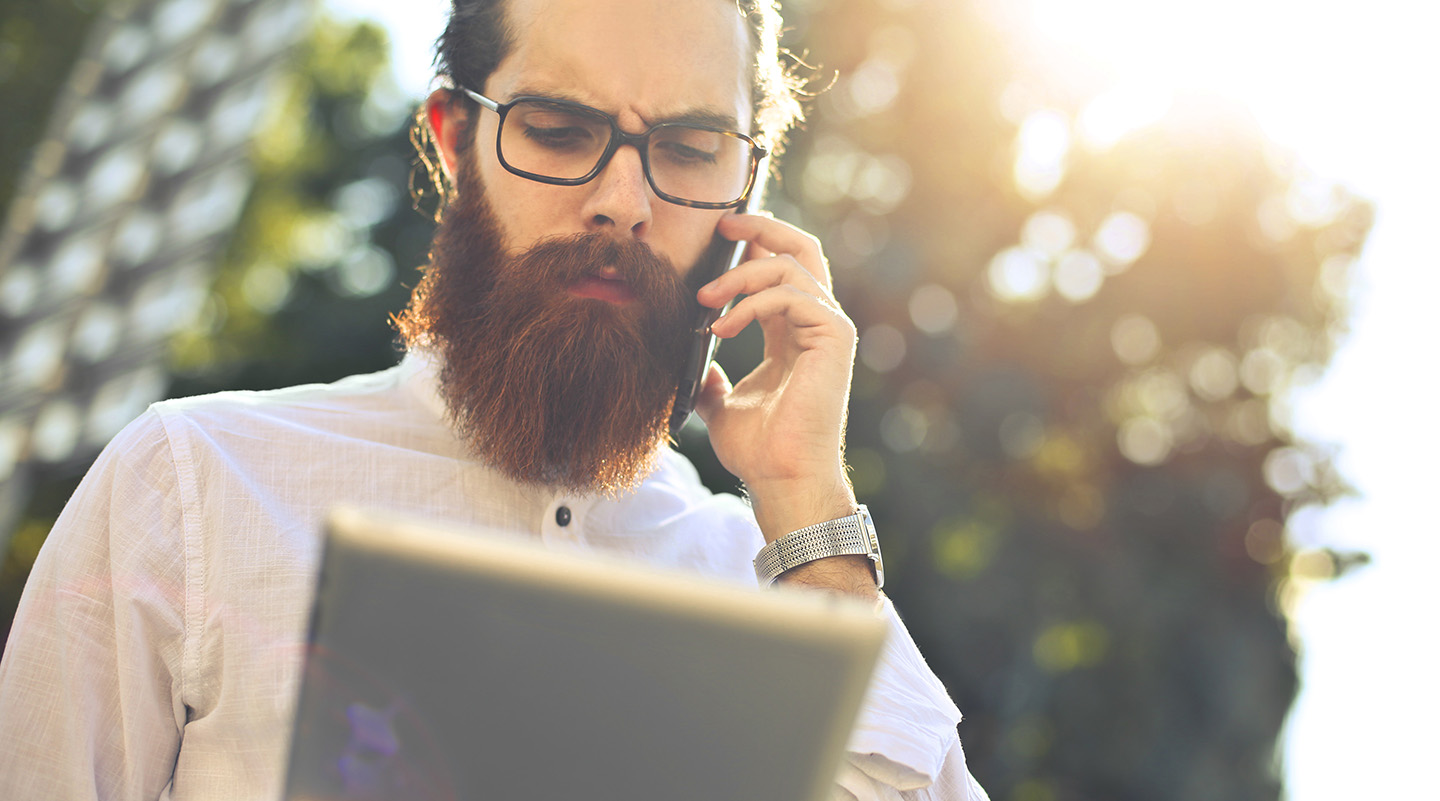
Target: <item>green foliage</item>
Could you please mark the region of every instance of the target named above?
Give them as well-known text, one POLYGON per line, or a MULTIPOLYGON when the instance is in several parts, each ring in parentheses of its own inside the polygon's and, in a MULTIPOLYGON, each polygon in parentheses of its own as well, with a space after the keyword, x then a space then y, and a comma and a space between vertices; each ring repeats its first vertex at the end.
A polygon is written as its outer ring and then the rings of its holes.
POLYGON ((209 305, 199 324, 174 339, 171 356, 177 381, 172 391, 178 396, 229 388, 269 388, 310 381, 324 381, 385 368, 399 358, 388 319, 409 298, 403 273, 424 262, 431 227, 405 196, 411 161, 408 127, 410 107, 390 83, 386 33, 372 24, 345 25, 323 19, 302 47, 278 91, 278 98, 252 146, 256 183, 237 230, 221 264, 209 305))

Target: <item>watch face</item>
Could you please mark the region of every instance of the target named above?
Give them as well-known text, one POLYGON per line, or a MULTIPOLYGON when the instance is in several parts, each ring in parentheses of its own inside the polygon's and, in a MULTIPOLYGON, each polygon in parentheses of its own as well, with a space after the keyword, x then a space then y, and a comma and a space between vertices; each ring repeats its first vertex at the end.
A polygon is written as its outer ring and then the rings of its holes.
POLYGON ((858 513, 867 542, 869 553, 875 572, 877 589, 883 587, 884 583, 883 561, 878 540, 878 535, 867 507, 861 504, 858 513))

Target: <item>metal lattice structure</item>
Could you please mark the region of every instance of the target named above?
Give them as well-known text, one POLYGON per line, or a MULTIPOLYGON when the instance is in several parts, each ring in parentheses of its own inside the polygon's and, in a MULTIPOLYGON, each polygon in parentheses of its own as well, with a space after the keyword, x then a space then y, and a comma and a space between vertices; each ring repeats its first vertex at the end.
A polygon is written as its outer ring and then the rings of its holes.
POLYGON ((0 555, 26 502, 36 464, 82 464, 168 388, 163 350, 170 335, 195 319, 207 300, 217 254, 237 221, 252 183, 247 146, 272 101, 275 78, 295 44, 309 29, 312 0, 141 0, 111 4, 98 20, 60 97, 0 236, 0 532, 0 555))

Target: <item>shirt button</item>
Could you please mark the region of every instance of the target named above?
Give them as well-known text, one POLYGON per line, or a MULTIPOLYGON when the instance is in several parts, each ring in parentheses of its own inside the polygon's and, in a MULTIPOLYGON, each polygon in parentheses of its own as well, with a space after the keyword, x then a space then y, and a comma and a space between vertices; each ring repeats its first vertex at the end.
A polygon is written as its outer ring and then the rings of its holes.
POLYGON ((571 510, 567 506, 561 505, 556 509, 555 516, 555 520, 558 525, 562 527, 568 526, 572 518, 571 510))

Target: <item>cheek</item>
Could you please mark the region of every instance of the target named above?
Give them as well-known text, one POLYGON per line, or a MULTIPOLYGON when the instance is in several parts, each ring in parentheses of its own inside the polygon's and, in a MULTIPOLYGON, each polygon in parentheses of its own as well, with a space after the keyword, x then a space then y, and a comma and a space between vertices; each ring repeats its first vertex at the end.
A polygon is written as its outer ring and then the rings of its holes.
POLYGON ((548 186, 511 174, 496 162, 486 175, 488 192, 493 209, 508 251, 524 250, 543 238, 576 232, 565 222, 575 215, 566 192, 556 192, 559 187, 548 186))
POLYGON ((538 239, 557 233, 558 222, 563 216, 564 198, 553 192, 557 187, 548 186, 510 173, 500 163, 494 144, 495 130, 493 124, 481 126, 469 156, 476 168, 476 172, 487 196, 507 252, 524 249, 538 239))
POLYGON ((657 232, 664 230, 663 240, 651 243, 656 249, 671 260, 676 268, 682 275, 686 274, 707 251, 716 235, 715 228, 723 212, 707 210, 691 209, 657 201, 668 208, 657 214, 656 225, 657 232))

